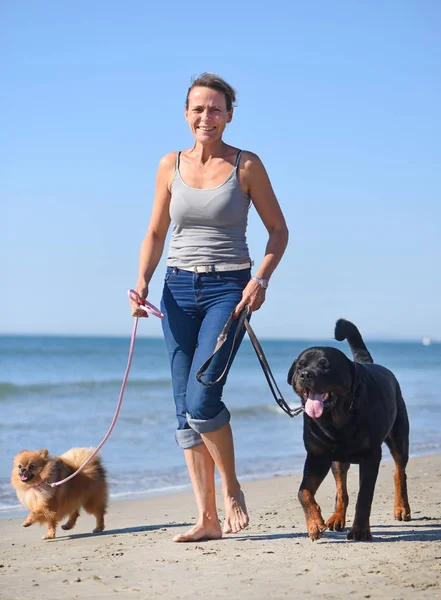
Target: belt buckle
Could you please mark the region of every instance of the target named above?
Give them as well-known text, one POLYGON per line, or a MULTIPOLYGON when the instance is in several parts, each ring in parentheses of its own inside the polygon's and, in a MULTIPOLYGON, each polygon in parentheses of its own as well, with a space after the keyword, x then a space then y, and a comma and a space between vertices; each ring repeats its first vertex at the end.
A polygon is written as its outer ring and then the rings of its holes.
POLYGON ((201 266, 197 266, 195 270, 196 270, 197 273, 210 273, 211 271, 211 266, 209 265, 199 265, 201 266))

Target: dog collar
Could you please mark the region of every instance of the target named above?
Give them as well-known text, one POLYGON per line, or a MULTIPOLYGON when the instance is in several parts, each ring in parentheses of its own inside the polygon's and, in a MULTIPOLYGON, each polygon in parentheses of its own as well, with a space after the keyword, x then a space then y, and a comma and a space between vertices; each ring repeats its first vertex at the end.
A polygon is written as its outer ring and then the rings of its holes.
POLYGON ((39 487, 45 483, 47 482, 41 481, 38 483, 32 484, 32 487, 36 488, 39 487))

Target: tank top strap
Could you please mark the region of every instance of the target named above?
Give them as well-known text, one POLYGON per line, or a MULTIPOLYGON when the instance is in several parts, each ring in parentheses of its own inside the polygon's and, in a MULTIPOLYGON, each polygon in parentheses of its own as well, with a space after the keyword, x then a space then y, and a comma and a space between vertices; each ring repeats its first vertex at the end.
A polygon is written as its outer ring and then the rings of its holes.
POLYGON ((176 153, 175 168, 175 172, 177 172, 179 171, 180 157, 181 151, 179 151, 176 153))
POLYGON ((241 156, 243 151, 241 150, 239 150, 239 151, 236 158, 235 165, 236 170, 238 169, 240 161, 241 156))

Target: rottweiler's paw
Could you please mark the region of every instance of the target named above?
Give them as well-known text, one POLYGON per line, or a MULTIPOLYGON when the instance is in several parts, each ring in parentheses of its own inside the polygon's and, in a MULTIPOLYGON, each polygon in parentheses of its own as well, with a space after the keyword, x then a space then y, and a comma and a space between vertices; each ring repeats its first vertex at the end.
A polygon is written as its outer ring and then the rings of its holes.
POLYGON ((347 535, 347 539, 357 541, 372 541, 372 536, 369 525, 362 527, 357 527, 353 526, 347 535))
POLYGON ((410 507, 408 506, 395 506, 394 511, 394 516, 396 520, 401 521, 410 521, 411 519, 411 514, 410 507))
POLYGON ((327 528, 332 531, 342 531, 345 527, 345 515, 340 513, 336 512, 327 520, 326 525, 327 528))
POLYGON ((322 537, 327 528, 327 527, 323 520, 319 521, 313 520, 309 520, 307 523, 307 527, 309 536, 312 541, 316 541, 322 537))

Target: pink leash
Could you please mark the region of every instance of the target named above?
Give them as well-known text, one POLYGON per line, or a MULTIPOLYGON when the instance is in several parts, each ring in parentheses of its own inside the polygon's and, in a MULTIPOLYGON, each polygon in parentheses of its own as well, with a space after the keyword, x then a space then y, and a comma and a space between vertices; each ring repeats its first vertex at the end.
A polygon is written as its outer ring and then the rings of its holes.
MULTIPOLYGON (((125 372, 115 413, 109 429, 104 438, 101 442, 87 459, 76 471, 66 478, 57 482, 49 483, 45 482, 52 488, 59 486, 73 478, 83 470, 86 466, 97 454, 109 437, 117 420, 122 403, 123 396, 131 365, 135 341, 138 322, 138 317, 135 316, 131 337, 128 360, 125 372)), ((138 293, 131 288, 128 292, 130 299, 135 302, 147 313, 162 319, 164 315, 160 310, 146 300, 142 300, 138 293)))

